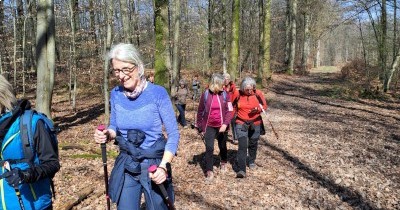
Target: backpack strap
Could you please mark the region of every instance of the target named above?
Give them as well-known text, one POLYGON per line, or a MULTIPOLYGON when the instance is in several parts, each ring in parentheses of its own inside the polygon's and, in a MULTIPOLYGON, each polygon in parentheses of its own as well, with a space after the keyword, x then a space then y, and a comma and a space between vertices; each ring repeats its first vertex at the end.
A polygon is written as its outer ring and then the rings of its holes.
POLYGON ((30 109, 29 110, 25 110, 20 119, 20 132, 23 148, 24 155, 26 160, 28 160, 28 163, 32 163, 34 162, 33 145, 33 140, 32 121, 34 111, 30 109))

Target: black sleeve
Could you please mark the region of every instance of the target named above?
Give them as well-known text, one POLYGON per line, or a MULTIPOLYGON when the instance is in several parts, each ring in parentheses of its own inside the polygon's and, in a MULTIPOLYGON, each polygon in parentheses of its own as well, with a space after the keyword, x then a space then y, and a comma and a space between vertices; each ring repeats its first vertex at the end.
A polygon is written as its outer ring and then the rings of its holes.
POLYGON ((55 173, 59 171, 60 167, 59 161, 58 148, 57 144, 51 140, 50 134, 49 134, 43 121, 39 120, 37 124, 36 131, 34 137, 35 144, 38 157, 40 164, 38 165, 34 165, 33 168, 28 169, 25 174, 24 181, 28 183, 32 183, 44 178, 50 177, 50 178, 54 177, 55 173))

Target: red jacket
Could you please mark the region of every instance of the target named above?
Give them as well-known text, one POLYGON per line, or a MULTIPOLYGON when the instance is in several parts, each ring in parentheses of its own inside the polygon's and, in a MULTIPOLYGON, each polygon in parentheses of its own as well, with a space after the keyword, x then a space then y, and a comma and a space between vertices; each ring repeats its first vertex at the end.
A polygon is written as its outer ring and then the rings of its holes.
POLYGON ((243 94, 241 95, 239 91, 235 91, 234 94, 234 100, 233 105, 235 110, 237 110, 237 116, 236 123, 241 124, 243 124, 245 120, 246 121, 254 121, 254 124, 257 125, 261 124, 261 120, 262 110, 260 106, 260 103, 256 95, 257 94, 260 98, 263 104, 263 109, 267 111, 267 103, 265 99, 264 95, 260 90, 256 90, 256 93, 248 96, 243 94), (250 112, 254 109, 258 109, 254 112, 250 112))
MULTIPOLYGON (((206 91, 208 91, 207 101, 205 101, 205 92, 201 95, 197 114, 197 124, 196 122, 197 127, 201 129, 201 131, 205 131, 209 114, 210 114, 210 109, 212 100, 212 96, 215 95, 215 94, 207 89, 206 91)), ((228 125, 229 125, 231 120, 233 116, 231 111, 229 111, 229 106, 233 107, 232 106, 229 94, 225 93, 226 94, 225 98, 223 92, 220 92, 218 95, 221 102, 221 106, 220 109, 222 112, 222 119, 223 124, 228 125)))

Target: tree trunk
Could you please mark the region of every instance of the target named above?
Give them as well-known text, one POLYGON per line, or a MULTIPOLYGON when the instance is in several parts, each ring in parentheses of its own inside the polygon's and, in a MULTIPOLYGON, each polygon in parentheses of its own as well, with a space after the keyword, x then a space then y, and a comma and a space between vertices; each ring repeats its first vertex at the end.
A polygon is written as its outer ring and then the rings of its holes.
POLYGON ((384 92, 387 92, 389 89, 390 85, 393 75, 397 68, 399 68, 400 60, 400 54, 398 54, 395 58, 395 59, 392 64, 390 69, 387 71, 387 75, 385 76, 384 87, 384 92))
POLYGON ((72 109, 75 113, 76 109, 77 83, 76 77, 77 79, 76 73, 77 75, 77 64, 76 59, 77 61, 76 50, 76 21, 76 10, 77 0, 70 0, 69 2, 70 16, 71 38, 71 45, 72 43, 71 50, 71 60, 70 65, 71 63, 70 70, 70 77, 69 88, 70 94, 68 95, 72 96, 69 99, 71 103, 71 99, 72 101, 72 109), (73 77, 73 81, 71 81, 72 79, 73 77), (73 86, 73 91, 72 89, 73 86))
POLYGON ((272 74, 270 64, 270 42, 271 20, 271 0, 266 0, 264 5, 264 0, 259 0, 259 41, 260 41, 259 45, 258 68, 258 76, 257 80, 262 82, 264 78, 270 81, 272 74))
POLYGON ((210 68, 212 65, 212 60, 213 42, 212 24, 213 14, 214 2, 213 0, 209 0, 208 3, 208 55, 207 59, 208 67, 210 68))
MULTIPOLYGON (((308 60, 310 45, 310 29, 309 31, 310 23, 310 18, 309 9, 306 9, 305 13, 303 14, 304 22, 304 32, 303 37, 302 58, 301 62, 302 70, 301 74, 308 74, 308 60)), ((305 4, 308 4, 307 0, 305 4)))
POLYGON ((229 68, 229 72, 232 81, 236 81, 235 80, 237 76, 238 67, 239 53, 239 39, 240 19, 240 0, 232 0, 232 33, 231 48, 230 55, 229 68))
MULTIPOLYGON (((95 0, 89 0, 89 9, 90 25, 89 23, 90 29, 89 29, 91 37, 90 38, 93 45, 94 46, 99 46, 97 39, 96 27, 96 23, 95 6, 95 0)), ((93 53, 94 55, 98 55, 98 47, 94 47, 94 51, 93 53)))
POLYGON ((228 72, 227 67, 227 50, 228 52, 227 45, 227 29, 226 31, 227 26, 226 19, 227 21, 226 7, 226 3, 224 0, 222 11, 222 41, 223 47, 222 45, 223 51, 223 72, 226 73, 228 72))
POLYGON ((45 113, 49 117, 51 117, 51 104, 54 81, 55 59, 55 25, 54 8, 54 4, 53 0, 38 0, 37 25, 37 36, 36 40, 37 46, 37 53, 36 51, 38 68, 37 71, 37 81, 36 104, 36 109, 41 112, 45 113))
MULTIPOLYGON (((111 0, 106 0, 106 15, 105 15, 107 19, 107 33, 105 38, 104 49, 104 54, 108 53, 110 51, 112 40, 113 17, 113 12, 114 10, 113 5, 113 1, 111 0)), ((105 112, 105 116, 104 121, 106 124, 108 120, 110 115, 109 100, 108 80, 109 72, 109 61, 107 58, 104 60, 103 79, 103 86, 104 96, 105 112)))
POLYGON ((133 43, 132 32, 129 19, 129 14, 128 9, 129 7, 127 3, 127 0, 120 0, 120 4, 122 20, 123 30, 123 39, 125 43, 133 43))
POLYGON ((291 20, 290 29, 290 41, 288 65, 287 72, 289 74, 293 74, 294 70, 295 59, 296 45, 296 33, 297 33, 296 29, 296 25, 297 7, 297 0, 291 0, 290 15, 291 20))
POLYGON ((180 15, 181 11, 180 6, 180 0, 175 0, 175 6, 173 14, 174 27, 174 31, 173 50, 173 63, 172 76, 172 80, 174 85, 173 87, 178 85, 178 81, 180 73, 180 52, 179 54, 180 48, 180 15))
POLYGON ((155 47, 156 47, 155 52, 155 82, 163 86, 168 90, 170 89, 170 77, 169 73, 170 65, 169 42, 168 6, 168 0, 155 0, 155 7, 154 11, 155 13, 154 18, 156 42, 155 47))
POLYGON ((397 25, 397 0, 394 0, 393 3, 394 4, 393 7, 394 14, 393 15, 393 33, 393 62, 396 58, 397 52, 397 47, 399 44, 397 38, 397 30, 398 32, 397 25))
MULTIPOLYGON (((132 12, 130 12, 130 21, 133 22, 135 43, 136 43, 137 48, 141 47, 140 46, 140 39, 139 22, 139 18, 138 9, 136 9, 140 7, 136 6, 135 5, 135 1, 133 0, 131 0, 131 6, 132 12), (133 12, 133 16, 132 18, 132 14, 133 12)), ((139 4, 139 0, 138 3, 136 4, 139 4)))

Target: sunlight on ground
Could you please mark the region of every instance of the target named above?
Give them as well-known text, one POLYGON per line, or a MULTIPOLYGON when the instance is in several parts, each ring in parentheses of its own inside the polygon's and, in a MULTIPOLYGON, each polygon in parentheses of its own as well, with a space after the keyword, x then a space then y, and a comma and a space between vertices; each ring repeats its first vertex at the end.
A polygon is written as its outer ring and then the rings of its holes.
POLYGON ((312 73, 335 73, 340 71, 340 68, 336 66, 321 66, 317 68, 313 68, 309 71, 312 73))

